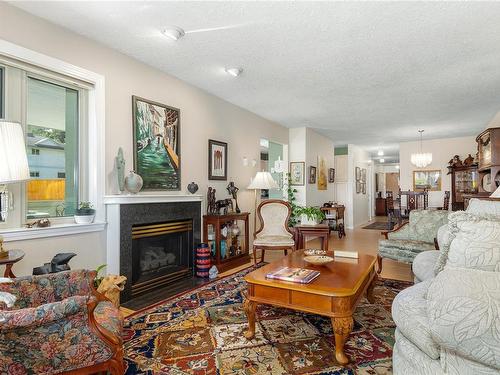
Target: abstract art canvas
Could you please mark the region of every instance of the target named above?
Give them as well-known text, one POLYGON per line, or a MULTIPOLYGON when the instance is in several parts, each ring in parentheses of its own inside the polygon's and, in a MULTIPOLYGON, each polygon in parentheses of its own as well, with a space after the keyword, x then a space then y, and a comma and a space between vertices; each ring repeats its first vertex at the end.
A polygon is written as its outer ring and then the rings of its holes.
POLYGON ((213 140, 209 140, 209 165, 208 170, 209 180, 227 180, 227 143, 213 140))
POLYGON ((135 96, 131 99, 133 104, 134 170, 143 178, 143 190, 180 190, 181 182, 180 153, 180 110, 172 107, 135 96))
POLYGON ((327 190, 327 186, 328 178, 327 171, 326 160, 323 156, 318 156, 317 161, 318 169, 317 184, 318 190, 327 190))

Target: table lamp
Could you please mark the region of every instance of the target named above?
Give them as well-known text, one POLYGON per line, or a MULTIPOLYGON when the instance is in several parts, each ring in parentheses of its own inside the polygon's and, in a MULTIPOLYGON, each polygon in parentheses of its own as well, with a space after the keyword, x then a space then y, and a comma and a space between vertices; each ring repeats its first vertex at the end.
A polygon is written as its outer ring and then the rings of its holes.
POLYGON ((246 189, 253 189, 255 194, 254 201, 255 206, 254 221, 254 235, 255 237, 256 227, 257 205, 257 190, 268 189, 274 189, 278 188, 278 185, 270 173, 266 171, 261 171, 263 172, 258 172, 252 180, 250 184, 246 189))
MULTIPOLYGON (((0 220, 4 221, 7 219, 9 207, 9 195, 6 184, 28 181, 30 177, 23 130, 19 123, 0 120, 0 220)), ((0 258, 8 256, 8 252, 0 249, 0 258)))

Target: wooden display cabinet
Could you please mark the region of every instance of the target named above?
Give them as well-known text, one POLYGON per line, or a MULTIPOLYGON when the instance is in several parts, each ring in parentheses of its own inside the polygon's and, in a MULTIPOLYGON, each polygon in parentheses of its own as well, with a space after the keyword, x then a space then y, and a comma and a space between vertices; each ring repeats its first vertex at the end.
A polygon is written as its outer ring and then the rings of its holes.
POLYGON ((204 242, 208 244, 211 250, 212 258, 212 265, 215 265, 221 273, 249 262, 249 228, 248 224, 249 212, 233 213, 223 215, 203 215, 203 232, 204 242))
POLYGON ((453 211, 464 210, 465 208, 464 202, 465 200, 465 196, 478 193, 479 185, 479 174, 477 170, 477 165, 473 165, 469 166, 464 166, 450 167, 451 179, 451 206, 453 211))

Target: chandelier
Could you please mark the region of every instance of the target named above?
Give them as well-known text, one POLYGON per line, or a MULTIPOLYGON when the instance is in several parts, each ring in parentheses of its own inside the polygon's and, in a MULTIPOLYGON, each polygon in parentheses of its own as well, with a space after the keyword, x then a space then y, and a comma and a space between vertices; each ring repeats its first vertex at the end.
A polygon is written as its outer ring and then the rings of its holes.
POLYGON ((422 150, 422 137, 424 130, 417 130, 420 134, 420 152, 418 153, 413 153, 411 156, 411 163, 417 167, 419 168, 423 168, 432 163, 432 153, 423 153, 422 150))

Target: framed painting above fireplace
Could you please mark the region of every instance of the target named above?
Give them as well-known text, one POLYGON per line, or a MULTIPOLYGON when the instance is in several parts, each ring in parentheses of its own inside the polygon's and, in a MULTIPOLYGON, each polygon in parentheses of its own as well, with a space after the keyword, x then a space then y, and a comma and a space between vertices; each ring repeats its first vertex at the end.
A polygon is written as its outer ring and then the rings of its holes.
POLYGON ((180 151, 180 110, 172 107, 135 96, 132 96, 133 116, 134 160, 134 169, 143 179, 143 190, 180 190, 181 182, 180 151))

